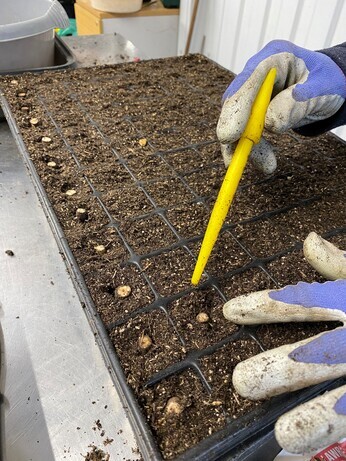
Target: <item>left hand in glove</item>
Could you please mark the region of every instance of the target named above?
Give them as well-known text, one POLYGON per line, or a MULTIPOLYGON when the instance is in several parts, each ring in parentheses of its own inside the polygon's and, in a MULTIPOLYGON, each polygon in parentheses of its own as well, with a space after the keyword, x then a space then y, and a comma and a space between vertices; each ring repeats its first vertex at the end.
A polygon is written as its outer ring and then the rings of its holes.
MULTIPOLYGON (((238 364, 233 372, 233 383, 236 390, 244 397, 257 400, 302 388, 346 375, 346 252, 340 250, 314 233, 310 233, 304 244, 304 254, 309 263, 325 276, 335 281, 308 284, 303 282, 277 290, 267 290, 238 297, 226 303, 224 307, 224 314, 227 319, 239 324, 254 324, 284 322, 322 321, 335 320, 342 322, 343 326, 302 341, 267 351, 238 364)), ((304 453, 313 451, 337 441, 346 436, 346 386, 342 386, 308 402, 280 417, 275 426, 275 434, 279 444, 288 451, 294 453, 304 453)))
MULTIPOLYGON (((266 45, 263 49, 249 59, 241 73, 237 75, 227 89, 223 97, 223 104, 217 128, 217 136, 220 141, 222 154, 227 167, 235 145, 243 133, 258 91, 270 69, 274 67, 277 71, 272 100, 269 105, 265 120, 265 128, 274 133, 283 133, 292 128, 297 128, 330 118, 340 109, 346 98, 346 82, 344 73, 338 65, 328 56, 322 53, 306 49, 284 40, 274 40, 266 45)), ((269 143, 262 138, 259 144, 254 146, 250 158, 256 167, 267 174, 272 173, 276 167, 276 161, 274 153, 269 143)))

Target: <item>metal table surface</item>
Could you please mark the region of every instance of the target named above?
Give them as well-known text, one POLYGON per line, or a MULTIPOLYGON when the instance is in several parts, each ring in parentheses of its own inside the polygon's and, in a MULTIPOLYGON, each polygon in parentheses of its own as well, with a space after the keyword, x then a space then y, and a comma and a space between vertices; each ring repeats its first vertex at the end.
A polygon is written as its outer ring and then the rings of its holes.
MULTIPOLYGON (((2 120, 0 127, 0 254, 1 390, 3 401, 1 405, 1 439, 3 461, 21 461, 82 460, 90 450, 90 445, 97 446, 110 456, 110 460, 134 460, 139 458, 136 442, 126 414, 108 372, 100 350, 69 275, 48 221, 40 204, 32 181, 6 122, 2 120), (14 255, 8 255, 7 250, 13 251, 14 255)), ((131 43, 119 36, 112 35, 108 37, 64 37, 65 43, 73 42, 79 66, 94 65, 94 52, 87 54, 88 42, 103 43, 102 49, 107 53, 105 43, 109 40, 109 49, 113 49, 113 54, 108 56, 111 62, 125 62, 143 56, 131 43)), ((106 63, 100 52, 97 63, 106 63)))
POLYGON ((137 48, 129 41, 119 34, 107 34, 83 36, 72 36, 60 37, 69 48, 74 55, 76 60, 77 67, 87 67, 96 65, 115 64, 141 59, 145 59, 146 55, 137 48))

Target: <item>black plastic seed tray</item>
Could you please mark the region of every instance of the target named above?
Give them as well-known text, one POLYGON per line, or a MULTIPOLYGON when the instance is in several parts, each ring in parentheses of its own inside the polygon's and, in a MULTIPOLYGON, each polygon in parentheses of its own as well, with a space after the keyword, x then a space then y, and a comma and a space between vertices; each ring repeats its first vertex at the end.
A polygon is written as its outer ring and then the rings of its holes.
MULTIPOLYGON (((207 396, 215 392, 201 363, 223 347, 243 339, 254 341, 262 351, 267 348, 253 327, 243 327, 205 347, 189 348, 172 313, 171 304, 200 289, 177 284, 173 280, 163 287, 153 279, 150 270, 158 257, 181 251, 192 260, 196 258, 203 231, 196 228, 186 233, 177 220, 172 218, 172 211, 185 214, 187 220, 194 207, 204 210, 208 216, 215 197, 210 195, 210 189, 217 190, 223 170, 219 158, 212 155, 218 148, 214 126, 207 117, 213 112, 216 123, 220 97, 231 74, 224 73, 210 82, 209 72, 219 68, 201 56, 185 58, 174 58, 86 70, 78 70, 55 76, 54 83, 47 86, 41 79, 39 85, 30 87, 35 115, 45 116, 50 135, 66 159, 70 159, 94 196, 110 229, 114 230, 127 257, 124 265, 138 270, 142 281, 152 296, 150 301, 143 301, 136 309, 104 325, 76 259, 70 248, 64 231, 32 160, 33 154, 24 142, 26 126, 17 121, 7 99, 2 94, 1 103, 6 117, 34 180, 40 197, 74 280, 92 327, 96 335, 113 379, 126 407, 144 460, 162 460, 162 454, 135 392, 128 384, 126 375, 110 337, 117 335, 121 327, 147 313, 159 313, 167 319, 182 348, 188 347, 186 353, 146 379, 144 387, 151 388, 190 369, 198 379, 207 396), (129 218, 133 225, 152 218, 160 218, 165 233, 174 235, 174 242, 158 247, 140 248, 126 230, 118 207, 111 207, 107 201, 107 192, 100 178, 96 181, 89 171, 85 156, 87 135, 78 138, 78 145, 66 130, 58 108, 53 102, 64 94, 64 114, 72 107, 78 112, 73 125, 91 130, 102 144, 100 153, 91 152, 89 160, 102 164, 102 152, 107 152, 107 163, 111 157, 121 179, 112 187, 130 189, 144 194, 145 206, 138 206, 135 214, 129 218), (199 113, 187 130, 177 108, 180 102, 188 103, 187 93, 190 101, 199 100, 207 109, 199 113), (149 168, 145 168, 145 163, 138 167, 135 151, 139 140, 144 139, 148 150, 149 168), (161 111, 166 118, 166 126, 157 125, 155 129, 146 124, 148 117, 161 111), (176 203, 177 183, 191 198, 188 202, 176 203), (164 183, 169 185, 163 202, 155 193, 164 183), (113 102, 104 104, 101 91, 112 94, 113 102), (109 123, 107 109, 115 110, 118 117, 109 123), (140 94, 138 86, 141 80, 146 88, 146 95, 140 94), (194 182, 195 176, 207 178, 206 183, 194 182), (113 137, 115 124, 124 132, 113 137), (220 172, 215 183, 208 182, 215 172, 220 172), (183 69, 192 71, 193 77, 185 78, 183 69), (170 68, 177 64, 180 72, 170 68), (157 130, 164 135, 156 138, 157 130), (98 83, 104 88, 98 92, 98 83), (180 144, 173 145, 178 138, 180 144)), ((300 212, 311 217, 310 224, 327 238, 337 238, 346 235, 346 225, 329 226, 323 197, 343 197, 346 183, 332 180, 345 171, 345 145, 335 137, 327 136, 316 142, 307 141, 290 134, 277 147, 280 168, 272 177, 264 178, 250 172, 244 179, 238 193, 250 203, 224 224, 223 233, 231 249, 230 258, 234 252, 244 253, 244 259, 238 266, 215 272, 206 270, 201 286, 205 290, 213 290, 223 302, 231 296, 226 283, 236 281, 238 276, 265 277, 275 288, 284 285, 284 262, 302 248, 301 230, 298 226, 293 237, 281 242, 277 234, 272 235, 280 244, 276 251, 270 252, 259 244, 262 236, 256 226, 269 225, 263 232, 274 232, 276 219, 285 216, 292 226, 299 221, 300 212), (329 166, 325 176, 331 182, 303 189, 304 180, 314 175, 322 157, 329 166), (263 206, 259 192, 270 189, 274 184, 284 189, 269 205, 263 206), (238 226, 253 229, 254 240, 243 240, 238 226), (297 187, 301 187, 301 196, 291 199, 289 193, 297 187), (294 156, 298 146, 305 152, 299 157, 294 156), (311 166, 312 154, 315 159, 311 166)), ((279 450, 273 435, 273 426, 279 416, 300 403, 346 381, 342 379, 266 401, 248 414, 235 418, 224 409, 225 425, 177 457, 175 461, 200 460, 272 460, 279 450)))

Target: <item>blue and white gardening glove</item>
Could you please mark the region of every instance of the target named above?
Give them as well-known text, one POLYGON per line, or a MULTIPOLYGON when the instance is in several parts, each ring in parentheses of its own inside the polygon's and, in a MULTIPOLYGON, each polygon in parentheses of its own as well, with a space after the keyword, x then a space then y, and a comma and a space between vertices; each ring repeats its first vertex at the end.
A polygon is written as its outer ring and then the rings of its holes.
MULTIPOLYGON (((248 61, 244 69, 233 81, 227 89, 223 97, 223 104, 217 127, 217 133, 226 167, 229 162, 236 143, 243 132, 250 114, 251 108, 258 91, 269 70, 274 66, 277 72, 272 99, 268 108, 265 120, 265 128, 274 133, 282 133, 292 128, 295 129, 309 125, 306 133, 302 130, 301 134, 316 135, 345 123, 346 119, 343 105, 346 98, 346 44, 318 52, 305 49, 283 40, 275 40, 268 44, 248 61), (320 124, 325 119, 333 120, 334 124, 320 124), (337 120, 332 119, 338 113, 337 120)), ((251 155, 251 159, 257 168, 268 174, 272 173, 276 167, 276 159, 270 144, 263 139, 254 147, 251 155)))
MULTIPOLYGON (((310 233, 304 243, 304 255, 311 265, 332 281, 312 284, 302 282, 279 290, 267 290, 238 297, 226 303, 223 310, 225 317, 233 322, 241 324, 256 324, 286 322, 325 321, 341 321, 343 326, 296 343, 279 347, 262 353, 238 364, 233 372, 233 384, 238 393, 246 398, 257 400, 304 388, 308 386, 346 375, 346 251, 340 250, 314 233, 310 233)), ((342 386, 297 407, 279 418, 275 427, 275 434, 279 445, 291 453, 308 453, 338 441, 346 436, 346 386, 342 386)))

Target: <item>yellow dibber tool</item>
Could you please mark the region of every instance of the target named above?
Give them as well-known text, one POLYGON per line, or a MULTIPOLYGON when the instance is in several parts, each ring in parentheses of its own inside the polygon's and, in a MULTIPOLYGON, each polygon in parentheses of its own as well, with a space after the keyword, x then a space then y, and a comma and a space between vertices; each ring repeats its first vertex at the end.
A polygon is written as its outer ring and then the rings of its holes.
POLYGON ((276 69, 272 68, 268 73, 263 83, 260 88, 253 104, 248 122, 235 150, 211 214, 198 257, 191 281, 192 285, 197 285, 199 282, 212 250, 232 202, 235 193, 244 170, 253 145, 259 143, 264 126, 265 115, 270 101, 276 75, 276 69))

